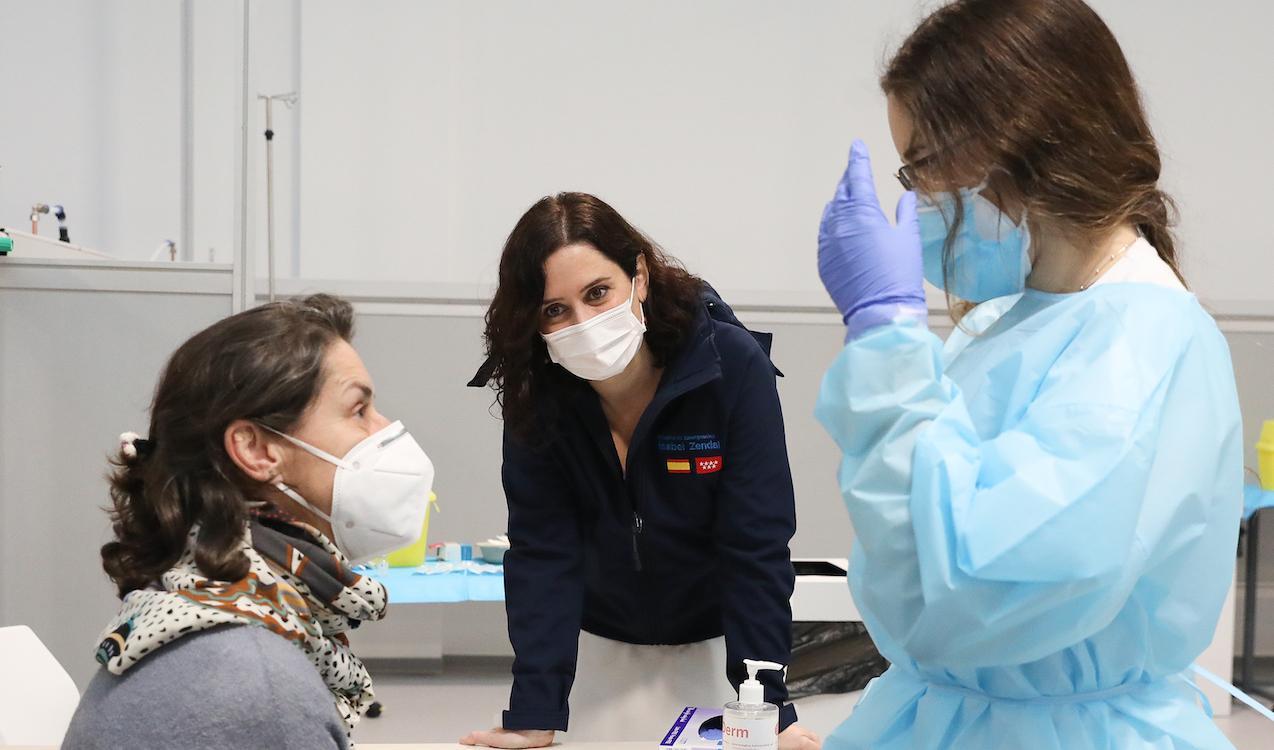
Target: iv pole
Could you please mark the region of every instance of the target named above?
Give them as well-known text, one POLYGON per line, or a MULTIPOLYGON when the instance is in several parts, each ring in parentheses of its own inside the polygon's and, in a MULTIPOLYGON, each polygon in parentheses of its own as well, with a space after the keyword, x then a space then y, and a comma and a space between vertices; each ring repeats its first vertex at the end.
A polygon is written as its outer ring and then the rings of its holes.
POLYGON ((272 104, 277 99, 290 109, 295 103, 298 97, 294 91, 282 94, 268 95, 259 94, 257 98, 264 100, 266 128, 264 134, 266 144, 267 240, 268 262, 268 293, 270 302, 274 302, 276 298, 275 244, 273 195, 273 156, 272 151, 274 135, 272 124, 272 104))

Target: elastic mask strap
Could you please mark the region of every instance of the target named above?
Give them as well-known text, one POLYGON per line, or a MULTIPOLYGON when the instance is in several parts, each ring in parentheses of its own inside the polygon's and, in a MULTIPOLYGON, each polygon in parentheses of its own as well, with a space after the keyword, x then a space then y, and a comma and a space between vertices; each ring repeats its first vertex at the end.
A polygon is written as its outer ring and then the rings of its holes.
POLYGON ((346 462, 322 450, 296 438, 264 424, 258 423, 263 428, 279 436, 318 458, 339 467, 350 469, 346 462))
POLYGON ((319 516, 329 523, 331 523, 331 516, 305 500, 300 494, 293 489, 282 482, 278 482, 273 486, 281 492, 297 503, 319 516))
POLYGON ((1020 220, 1015 220, 1006 213, 988 197, 981 194, 989 188, 990 174, 977 185, 968 189, 968 197, 979 196, 996 208, 1002 217, 1015 227, 1027 231, 1029 231, 1024 213, 1020 220))
MULTIPOLYGON (((320 459, 340 467, 348 468, 345 462, 307 443, 262 423, 257 423, 263 428, 275 434, 320 459)), ((274 484, 275 488, 303 507, 314 513, 331 524, 331 516, 309 502, 291 487, 280 481, 274 484)))
MULTIPOLYGON (((629 311, 631 312, 632 305, 635 299, 636 285, 636 275, 631 280, 630 296, 626 304, 629 311)), ((640 322, 642 326, 646 326, 646 314, 643 303, 639 307, 641 314, 640 322)))
MULTIPOLYGON (((630 297, 625 305, 625 310, 631 315, 631 308, 635 299, 636 285, 636 277, 634 276, 631 281, 630 297)), ((645 329, 646 325, 646 312, 643 304, 639 304, 640 317, 638 320, 640 325, 645 329)), ((638 317, 634 315, 633 317, 638 317)))

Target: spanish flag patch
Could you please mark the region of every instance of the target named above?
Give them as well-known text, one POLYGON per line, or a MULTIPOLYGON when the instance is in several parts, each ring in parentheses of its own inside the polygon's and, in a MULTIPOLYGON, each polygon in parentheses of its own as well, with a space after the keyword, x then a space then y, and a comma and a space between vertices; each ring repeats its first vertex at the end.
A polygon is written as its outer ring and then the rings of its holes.
POLYGON ((671 474, 687 474, 691 473, 691 463, 689 459, 685 458, 671 458, 666 461, 667 472, 671 474))

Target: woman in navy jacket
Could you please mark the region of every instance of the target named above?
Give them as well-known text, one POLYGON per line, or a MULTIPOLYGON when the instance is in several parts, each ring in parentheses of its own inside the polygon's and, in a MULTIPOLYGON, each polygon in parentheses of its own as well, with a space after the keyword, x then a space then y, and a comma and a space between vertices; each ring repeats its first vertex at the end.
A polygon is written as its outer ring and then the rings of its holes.
MULTIPOLYGON (((710 287, 681 268, 607 204, 589 194, 565 193, 540 200, 522 217, 507 240, 499 268, 499 286, 486 317, 487 364, 470 385, 494 383, 505 421, 503 479, 509 510, 510 549, 505 562, 508 626, 516 656, 511 701, 500 729, 470 734, 462 742, 508 748, 545 746, 568 727, 568 700, 575 685, 572 739, 658 739, 685 705, 722 705, 745 676, 743 658, 789 663, 791 644, 790 598, 795 580, 788 547, 795 528, 793 491, 768 335, 749 333, 710 287)), ((767 701, 779 705, 782 748, 818 748, 818 739, 798 726, 779 673, 762 672, 767 701)))

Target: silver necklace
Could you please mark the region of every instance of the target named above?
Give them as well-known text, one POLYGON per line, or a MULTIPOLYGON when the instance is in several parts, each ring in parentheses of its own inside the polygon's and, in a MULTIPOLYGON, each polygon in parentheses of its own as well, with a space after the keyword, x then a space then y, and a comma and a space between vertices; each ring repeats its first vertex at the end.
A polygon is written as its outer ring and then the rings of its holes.
POLYGON ((1139 236, 1120 249, 1112 253, 1101 263, 1092 276, 1085 284, 1079 287, 1078 291, 1081 292, 1085 291, 1089 288, 1120 258, 1128 252, 1131 248, 1141 238, 1139 236))

